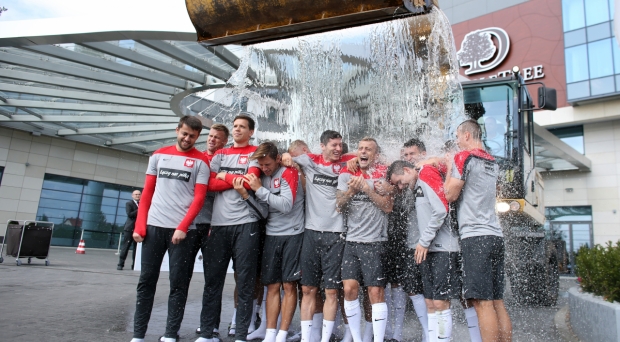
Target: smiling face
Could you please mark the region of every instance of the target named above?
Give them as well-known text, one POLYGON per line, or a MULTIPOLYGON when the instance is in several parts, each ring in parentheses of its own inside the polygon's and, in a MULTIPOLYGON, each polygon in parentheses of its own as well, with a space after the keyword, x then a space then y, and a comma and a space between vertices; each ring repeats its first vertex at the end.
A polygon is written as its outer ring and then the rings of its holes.
POLYGON ((372 166, 375 162, 378 154, 378 148, 377 144, 373 141, 360 141, 358 145, 357 156, 359 160, 360 169, 365 170, 372 166))
POLYGON ((254 130, 250 130, 248 121, 241 118, 234 121, 233 124, 232 134, 235 144, 238 145, 244 146, 248 144, 250 139, 254 132, 254 130))
POLYGON ((425 157, 426 153, 426 151, 420 151, 419 147, 414 145, 415 146, 405 147, 402 150, 402 159, 411 163, 416 163, 425 157))
POLYGON ((321 144, 321 148, 323 157, 326 161, 335 162, 339 161, 341 157, 342 153, 342 138, 336 138, 334 139, 330 139, 327 144, 321 144))
POLYGON ((194 145, 200 134, 200 132, 194 130, 187 125, 183 124, 182 128, 176 128, 177 138, 177 150, 184 152, 188 151, 194 147, 194 145))
POLYGON ((393 173, 390 178, 390 183, 395 186, 400 190, 404 190, 408 187, 413 188, 418 178, 418 171, 414 168, 403 167, 403 174, 393 173))
POLYGON ((227 142, 226 134, 222 131, 211 129, 207 138, 207 150, 209 154, 213 154, 214 153, 218 150, 224 147, 227 142))

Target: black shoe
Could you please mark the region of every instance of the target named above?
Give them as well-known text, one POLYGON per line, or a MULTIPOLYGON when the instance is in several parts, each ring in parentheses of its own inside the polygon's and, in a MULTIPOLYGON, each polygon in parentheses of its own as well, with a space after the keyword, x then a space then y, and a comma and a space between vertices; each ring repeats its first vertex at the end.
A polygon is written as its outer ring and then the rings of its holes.
POLYGON ((123 270, 123 266, 117 266, 117 270, 123 270))

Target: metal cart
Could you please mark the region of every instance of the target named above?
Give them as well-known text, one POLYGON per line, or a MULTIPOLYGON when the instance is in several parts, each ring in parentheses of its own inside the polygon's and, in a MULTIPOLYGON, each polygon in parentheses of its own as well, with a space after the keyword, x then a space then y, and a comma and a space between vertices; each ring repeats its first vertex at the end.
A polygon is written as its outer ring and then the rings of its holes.
POLYGON ((45 264, 47 267, 50 263, 48 258, 51 242, 54 224, 52 222, 34 221, 8 220, 6 234, 3 242, 0 246, 0 264, 4 261, 2 254, 4 250, 4 246, 6 243, 6 257, 10 256, 15 257, 17 266, 21 265, 21 258, 28 258, 28 264, 31 263, 32 258, 45 259, 45 264))

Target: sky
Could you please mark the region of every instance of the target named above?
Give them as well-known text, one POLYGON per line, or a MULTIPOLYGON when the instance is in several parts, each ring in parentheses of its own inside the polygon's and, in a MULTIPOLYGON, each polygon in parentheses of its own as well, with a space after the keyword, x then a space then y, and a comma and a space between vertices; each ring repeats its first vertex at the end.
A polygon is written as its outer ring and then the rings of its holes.
POLYGON ((118 16, 120 10, 126 13, 139 13, 144 16, 149 15, 155 15, 160 16, 165 12, 168 19, 178 21, 189 21, 184 0, 107 0, 103 1, 85 0, 0 0, 0 6, 9 9, 0 15, 0 21, 6 21, 83 16, 109 16, 111 20, 118 16))

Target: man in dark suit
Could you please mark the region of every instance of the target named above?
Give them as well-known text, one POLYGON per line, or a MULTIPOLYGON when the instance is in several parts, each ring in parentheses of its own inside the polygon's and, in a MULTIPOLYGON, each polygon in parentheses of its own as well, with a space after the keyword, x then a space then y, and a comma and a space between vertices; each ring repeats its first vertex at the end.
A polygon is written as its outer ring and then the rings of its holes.
POLYGON ((124 266, 126 258, 128 254, 130 248, 133 244, 132 268, 133 270, 135 261, 136 247, 137 244, 133 238, 133 233, 137 215, 138 211, 138 205, 140 198, 141 194, 140 190, 134 190, 132 194, 133 199, 127 202, 126 205, 127 220, 126 220, 124 228, 124 233, 122 239, 122 246, 120 252, 119 258, 119 262, 117 266, 117 270, 122 270, 124 266))

